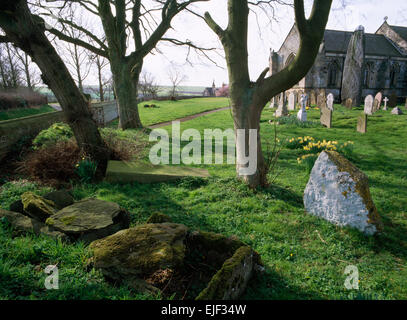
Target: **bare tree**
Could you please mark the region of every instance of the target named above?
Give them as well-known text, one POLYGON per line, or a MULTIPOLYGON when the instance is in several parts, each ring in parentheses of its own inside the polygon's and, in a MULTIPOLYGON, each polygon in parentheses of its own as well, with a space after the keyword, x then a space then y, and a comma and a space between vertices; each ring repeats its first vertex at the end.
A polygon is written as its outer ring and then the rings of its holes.
POLYGON ((12 2, 0 2, 0 26, 3 30, 6 36, 0 36, 0 42, 11 42, 28 54, 38 66, 42 73, 42 81, 49 86, 57 98, 65 115, 66 120, 72 129, 79 147, 87 153, 93 160, 98 162, 98 173, 101 177, 106 167, 109 153, 100 135, 84 97, 77 87, 65 65, 50 42, 45 35, 46 28, 51 28, 42 19, 31 13, 26 0, 16 0, 12 2))
POLYGON ((2 88, 16 88, 22 85, 21 72, 19 65, 19 61, 16 53, 16 49, 10 44, 6 42, 1 45, 0 50, 0 74, 2 78, 2 88))
POLYGON ((177 91, 177 89, 181 83, 187 80, 187 76, 182 73, 179 69, 175 67, 171 67, 168 71, 168 77, 171 83, 171 89, 170 93, 171 99, 176 99, 177 91))
POLYGON ((294 0, 295 19, 300 35, 300 47, 294 61, 278 73, 266 78, 269 68, 263 71, 255 82, 251 81, 249 76, 247 39, 248 29, 249 4, 260 6, 267 4, 272 6, 273 0, 265 1, 228 0, 228 15, 229 21, 226 29, 222 29, 212 18, 210 14, 206 12, 204 18, 209 27, 217 34, 224 48, 228 69, 231 106, 235 129, 245 129, 245 138, 242 146, 237 138, 237 146, 238 158, 243 155, 248 156, 250 144, 249 139, 250 128, 257 131, 257 166, 254 174, 245 174, 239 169, 247 166, 247 164, 236 163, 237 176, 252 187, 266 186, 268 169, 261 149, 260 132, 260 121, 261 113, 268 101, 279 93, 289 89, 303 78, 311 68, 318 53, 330 11, 332 0, 314 0, 311 14, 307 20, 305 16, 304 0, 294 0))
POLYGON ((99 0, 97 4, 91 1, 81 0, 66 1, 55 10, 37 0, 39 6, 48 11, 47 15, 52 18, 57 18, 60 28, 50 28, 48 31, 60 39, 83 47, 109 60, 115 87, 115 93, 118 101, 119 117, 119 127, 124 129, 142 127, 138 111, 137 98, 138 98, 137 87, 144 59, 157 45, 161 41, 166 41, 178 45, 186 45, 201 52, 212 48, 205 49, 196 47, 189 41, 183 41, 163 37, 171 26, 171 21, 180 12, 187 9, 191 4, 209 0, 153 0, 149 1, 135 0, 128 1, 124 0, 99 0), (106 39, 106 44, 97 36, 70 19, 65 17, 62 10, 68 5, 74 5, 78 5, 83 9, 95 15, 101 19, 104 32, 102 39, 106 39), (70 25, 83 32, 97 44, 97 47, 82 39, 71 36, 64 31, 65 25, 70 25), (130 38, 133 42, 134 50, 128 53, 130 38))
POLYGON ((37 85, 41 83, 40 75, 39 74, 37 69, 34 64, 29 57, 30 56, 23 51, 20 51, 17 47, 16 49, 16 54, 18 57, 20 61, 21 65, 21 69, 25 77, 25 81, 26 85, 29 89, 34 89, 37 85))
POLYGON ((143 71, 140 76, 139 87, 139 89, 143 96, 143 99, 153 99, 157 97, 158 93, 159 87, 153 75, 147 71, 143 71))

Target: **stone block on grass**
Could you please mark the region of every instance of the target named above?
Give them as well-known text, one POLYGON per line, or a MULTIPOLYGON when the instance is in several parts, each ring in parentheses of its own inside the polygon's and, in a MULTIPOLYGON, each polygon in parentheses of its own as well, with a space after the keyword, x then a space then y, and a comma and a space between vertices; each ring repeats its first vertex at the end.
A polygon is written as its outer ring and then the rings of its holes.
POLYGON ((210 176, 208 171, 204 169, 190 167, 144 164, 122 161, 109 161, 107 167, 105 180, 108 182, 117 183, 123 183, 136 182, 145 183, 164 182, 186 177, 208 177, 210 176))

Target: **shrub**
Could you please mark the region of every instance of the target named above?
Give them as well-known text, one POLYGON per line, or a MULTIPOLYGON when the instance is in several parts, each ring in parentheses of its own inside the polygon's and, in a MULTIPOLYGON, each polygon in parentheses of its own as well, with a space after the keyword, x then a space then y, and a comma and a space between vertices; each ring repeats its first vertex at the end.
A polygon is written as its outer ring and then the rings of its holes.
POLYGON ((9 90, 0 92, 0 110, 4 110, 18 108, 23 108, 31 106, 36 106, 43 105, 48 103, 47 97, 39 93, 27 88, 18 88, 20 89, 9 90))
POLYGON ((81 157, 80 151, 76 143, 72 140, 68 140, 66 141, 60 141, 52 145, 45 146, 34 151, 28 155, 22 163, 20 168, 25 174, 29 175, 32 179, 42 181, 42 182, 57 186, 62 183, 67 182, 76 178, 75 165, 80 161, 81 157))
POLYGON ((52 125, 47 129, 43 130, 37 135, 33 141, 33 148, 36 149, 46 146, 54 145, 58 142, 67 141, 73 137, 73 133, 71 129, 67 124, 63 123, 56 123, 52 125))

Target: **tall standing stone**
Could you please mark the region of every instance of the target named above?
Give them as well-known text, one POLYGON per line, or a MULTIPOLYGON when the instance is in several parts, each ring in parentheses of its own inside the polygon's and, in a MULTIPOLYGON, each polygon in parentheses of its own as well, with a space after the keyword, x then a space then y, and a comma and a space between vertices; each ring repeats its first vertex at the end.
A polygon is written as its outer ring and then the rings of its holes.
POLYGON ((312 105, 316 105, 317 101, 316 100, 316 94, 314 90, 312 90, 310 94, 310 104, 312 105))
POLYGON ((363 70, 365 51, 365 41, 364 30, 363 26, 359 26, 355 31, 351 38, 348 46, 347 53, 344 65, 343 78, 342 83, 343 83, 341 96, 342 102, 349 98, 351 98, 353 102, 352 107, 359 107, 361 103, 362 87, 362 80, 363 70))
POLYGON ((292 92, 289 94, 288 101, 288 110, 295 110, 295 96, 294 92, 292 92))
POLYGON ((364 108, 364 113, 367 115, 373 115, 373 105, 374 99, 372 95, 368 95, 365 99, 364 108))
POLYGON ((367 131, 367 121, 368 117, 366 113, 361 113, 358 118, 357 127, 357 131, 361 133, 366 133, 367 131))

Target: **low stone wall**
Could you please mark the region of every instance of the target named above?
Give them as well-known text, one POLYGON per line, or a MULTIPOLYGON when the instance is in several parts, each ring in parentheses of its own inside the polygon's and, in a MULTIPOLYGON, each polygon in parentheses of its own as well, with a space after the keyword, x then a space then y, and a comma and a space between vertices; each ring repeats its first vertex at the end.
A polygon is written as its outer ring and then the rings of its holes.
POLYGON ((16 143, 25 137, 30 138, 36 135, 42 130, 47 128, 54 123, 64 121, 64 115, 62 111, 58 111, 54 112, 48 113, 10 120, 2 121, 0 123, 0 161, 11 151, 14 146, 15 148, 16 143))
MULTIPOLYGON (((28 138, 32 138, 42 130, 47 128, 56 122, 64 122, 64 115, 62 111, 53 112, 5 121, 0 121, 0 161, 15 147, 17 142, 26 137, 28 138)), ((117 118, 118 116, 116 101, 110 101, 108 102, 91 104, 93 116, 98 126, 103 126, 107 123, 117 118)))

